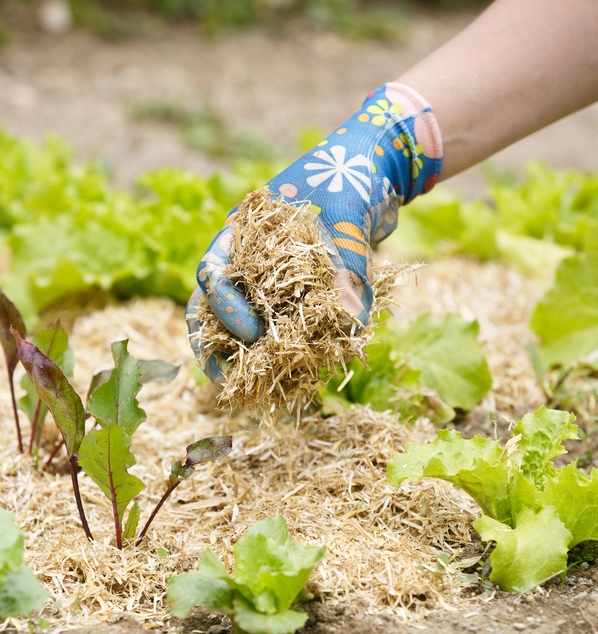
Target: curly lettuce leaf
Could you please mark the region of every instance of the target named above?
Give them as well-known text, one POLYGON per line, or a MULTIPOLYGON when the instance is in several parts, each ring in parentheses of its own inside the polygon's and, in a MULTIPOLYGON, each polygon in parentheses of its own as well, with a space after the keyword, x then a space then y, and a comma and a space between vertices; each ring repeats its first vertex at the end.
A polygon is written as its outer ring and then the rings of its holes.
POLYGON ((6 243, 11 250, 10 269, 3 282, 3 287, 23 314, 26 324, 34 324, 40 311, 69 294, 96 292, 102 289, 123 298, 135 295, 164 295, 184 303, 193 289, 197 262, 223 223, 228 213, 246 194, 271 178, 277 171, 273 163, 249 162, 234 166, 231 174, 204 177, 185 170, 165 169, 152 172, 141 178, 136 195, 111 190, 101 170, 94 164, 76 165, 66 144, 51 138, 45 144, 26 143, 0 132, 0 227, 7 232, 6 243))
POLYGON ((497 545, 490 558, 492 567, 489 579, 507 591, 524 592, 534 587, 553 575, 566 570, 568 548, 571 538, 571 534, 560 519, 554 507, 548 506, 536 513, 532 509, 523 508, 516 518, 514 529, 486 515, 481 515, 473 525, 484 541, 495 541, 497 545))
POLYGON ((483 539, 498 542, 491 559, 493 573, 490 578, 504 590, 526 591, 552 575, 566 569, 567 551, 584 540, 598 540, 598 470, 593 470, 590 476, 577 469, 576 462, 556 470, 551 459, 565 452, 563 440, 577 439, 577 427, 571 423, 576 418, 570 413, 542 407, 533 414, 528 414, 513 427, 514 436, 502 447, 499 442, 479 437, 464 440, 457 431, 440 430, 434 442, 422 445, 407 443, 404 453, 395 453, 387 466, 387 480, 396 487, 406 479, 416 482, 427 476, 440 478, 458 485, 475 499, 484 512, 474 525, 483 539))
POLYGON ((492 185, 488 193, 489 201, 469 201, 460 196, 437 187, 428 195, 418 198, 402 210, 400 231, 394 233, 389 239, 400 252, 411 257, 435 257, 462 253, 474 255, 483 260, 500 258, 514 264, 525 271, 551 278, 561 259, 578 253, 598 250, 598 175, 573 172, 554 171, 537 162, 526 164, 526 178, 520 183, 514 178, 485 169, 492 185))
POLYGON ((498 441, 487 439, 480 436, 465 440, 457 431, 439 430, 437 438, 433 442, 422 445, 415 443, 406 443, 405 453, 394 453, 387 466, 387 481, 397 487, 406 479, 417 483, 424 477, 435 477, 451 482, 466 491, 479 505, 486 514, 506 521, 510 521, 509 488, 509 467, 503 460, 503 450, 498 441))
POLYGON ((556 471, 554 477, 548 479, 541 495, 544 504, 554 506, 561 520, 572 535, 571 540, 568 545, 570 549, 584 540, 598 540, 598 470, 593 469, 590 476, 576 467, 578 463, 574 462, 556 471))
POLYGON ((566 453, 566 450, 562 444, 563 440, 578 439, 577 426, 572 424, 576 417, 568 412, 548 409, 543 406, 535 412, 526 414, 513 428, 513 435, 521 435, 516 445, 516 451, 512 455, 517 457, 523 475, 539 489, 542 489, 547 476, 554 472, 551 461, 553 457, 566 453))

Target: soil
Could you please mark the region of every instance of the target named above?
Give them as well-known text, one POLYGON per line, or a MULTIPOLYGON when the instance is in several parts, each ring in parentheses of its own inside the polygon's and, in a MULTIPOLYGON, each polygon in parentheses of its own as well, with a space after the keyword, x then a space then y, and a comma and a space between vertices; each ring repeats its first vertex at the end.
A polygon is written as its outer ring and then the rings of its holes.
MULTIPOLYGON (((137 176, 153 168, 168 165, 188 168, 205 173, 222 166, 186 147, 176 130, 156 123, 133 121, 128 113, 134 104, 159 99, 183 103, 207 101, 231 128, 241 133, 256 131, 271 143, 290 142, 303 127, 313 124, 328 130, 347 117, 371 88, 394 77, 456 33, 472 19, 472 14, 437 13, 414 16, 410 40, 394 44, 355 44, 328 33, 289 29, 278 35, 254 30, 215 40, 200 39, 193 25, 156 25, 151 33, 114 44, 103 41, 78 28, 61 37, 50 36, 31 26, 15 32, 9 44, 0 52, 0 125, 11 133, 37 140, 49 130, 70 140, 81 159, 97 158, 107 166, 118 186, 129 186, 137 176)), ((430 604, 427 619, 407 623, 390 614, 369 614, 357 603, 338 603, 321 596, 305 606, 310 618, 301 634, 369 634, 391 632, 410 634, 424 630, 449 634, 467 632, 511 633, 530 630, 542 634, 598 632, 598 569, 592 558, 578 563, 564 581, 555 580, 525 596, 511 595, 499 591, 468 613, 430 604)), ((557 168, 596 169, 598 162, 598 104, 539 132, 496 155, 491 162, 499 168, 519 171, 524 159, 540 159, 557 168)), ((185 634, 228 634, 231 630, 228 618, 196 610, 187 620, 173 620, 170 627, 185 634)), ((475 196, 484 191, 481 168, 475 168, 446 183, 475 196)), ((135 634, 144 628, 132 621, 125 620, 76 631, 80 634, 135 634)), ((459 424, 467 434, 493 432, 486 412, 474 413, 459 424)))
MULTIPOLYGON (((564 585, 554 584, 542 594, 523 596, 499 592, 491 599, 469 612, 450 612, 442 608, 432 609, 424 622, 409 623, 387 614, 373 615, 364 613, 363 608, 357 603, 333 603, 319 597, 303 607, 309 615, 307 623, 297 634, 375 634, 383 633, 402 634, 416 634, 422 631, 447 634, 477 633, 506 634, 529 631, 538 634, 594 634, 598 629, 598 604, 594 590, 598 577, 598 570, 587 568, 577 574, 569 575, 564 585)), ((185 620, 173 619, 171 625, 173 630, 182 634, 233 634, 229 617, 196 609, 185 620)), ((131 620, 125 619, 113 625, 72 630, 73 634, 140 634, 147 631, 131 620)))

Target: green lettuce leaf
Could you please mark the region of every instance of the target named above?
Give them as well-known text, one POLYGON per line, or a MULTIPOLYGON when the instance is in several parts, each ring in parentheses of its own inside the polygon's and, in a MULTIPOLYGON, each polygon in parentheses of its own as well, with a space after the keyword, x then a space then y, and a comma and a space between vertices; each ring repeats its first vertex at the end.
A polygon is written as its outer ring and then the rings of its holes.
POLYGON ((490 558, 492 566, 490 580, 500 586, 503 590, 519 592, 524 592, 534 587, 553 575, 566 570, 568 546, 572 535, 566 528, 553 507, 549 506, 536 513, 531 509, 523 508, 516 518, 514 529, 486 515, 479 516, 474 526, 484 541, 495 541, 497 545, 490 558))
POLYGON ((229 614, 233 613, 233 598, 237 585, 229 575, 225 567, 209 548, 204 552, 197 571, 189 571, 173 577, 169 581, 167 595, 168 601, 171 606, 173 615, 183 618, 187 616, 195 605, 229 614))
POLYGON ((479 329, 477 321, 466 322, 457 314, 449 314, 443 322, 430 314, 417 317, 405 328, 393 330, 393 343, 399 359, 407 359, 410 366, 420 371, 423 384, 434 389, 445 403, 452 407, 467 410, 473 408, 491 387, 492 379, 483 351, 477 340, 479 329))
POLYGON ((422 445, 408 442, 403 453, 394 453, 387 466, 387 480, 396 487, 407 479, 417 483, 424 477, 436 477, 453 483, 471 495, 484 512, 474 525, 483 539, 497 542, 497 546, 491 557, 492 572, 490 579, 503 589, 524 592, 556 573, 566 569, 568 550, 584 540, 598 540, 598 469, 589 476, 577 469, 576 462, 557 470, 552 463, 553 457, 566 453, 562 441, 577 439, 577 427, 571 423, 576 418, 570 413, 542 407, 534 413, 528 414, 514 426, 512 438, 502 446, 499 442, 477 436, 472 439, 463 439, 457 431, 440 430, 435 441, 422 445))
POLYGON ((544 504, 554 506, 562 522, 572 535, 571 540, 568 545, 570 549, 584 540, 598 540, 598 470, 593 469, 590 476, 576 467, 578 463, 574 462, 556 471, 554 476, 548 479, 541 496, 544 504))
POLYGON ((247 532, 235 545, 235 577, 237 582, 245 585, 252 591, 256 608, 261 612, 268 613, 280 612, 288 609, 305 586, 313 569, 325 557, 326 547, 302 546, 295 541, 288 531, 284 517, 279 515, 259 522, 251 527, 247 532))
POLYGON ((237 595, 234 600, 234 620, 236 625, 244 632, 248 634, 290 634, 304 626, 309 616, 304 611, 295 609, 290 609, 270 614, 266 614, 256 611, 254 607, 245 599, 241 596, 237 595))
POLYGON ((496 242, 498 251, 501 258, 515 264, 521 271, 541 277, 552 279, 559 264, 563 259, 575 255, 575 251, 570 247, 564 247, 544 239, 540 239, 524 235, 515 235, 503 230, 497 230, 496 235, 496 242))
POLYGON ((416 319, 403 329, 393 324, 377 328, 371 343, 367 348, 367 368, 359 359, 348 363, 348 371, 353 373, 348 383, 338 392, 343 376, 339 374, 330 381, 322 392, 324 399, 343 399, 347 402, 369 404, 378 411, 391 409, 406 417, 429 416, 434 422, 445 423, 455 416, 454 408, 471 409, 491 387, 491 376, 481 345, 477 342, 478 326, 476 322, 466 322, 458 315, 448 315, 443 322, 428 314, 416 319))
POLYGON ((574 415, 567 412, 547 409, 543 406, 535 412, 527 414, 513 427, 512 434, 521 436, 516 445, 517 449, 513 455, 517 457, 523 475, 535 485, 538 489, 542 490, 546 477, 553 473, 551 458, 566 453, 566 450, 562 444, 564 440, 578 439, 577 426, 572 424, 575 419, 574 415))
POLYGON ((484 513, 507 522, 511 521, 510 503, 508 499, 509 491, 509 467, 503 460, 503 450, 498 442, 477 436, 472 439, 463 439, 457 431, 439 430, 437 438, 433 442, 422 445, 415 443, 406 443, 405 453, 394 453, 387 466, 387 481, 397 488, 404 480, 408 479, 413 482, 418 482, 424 477, 435 477, 451 482, 466 491, 479 505, 484 513))
POLYGON ((22 563, 24 546, 26 534, 17 527, 11 514, 0 507, 0 620, 4 621, 7 617, 22 615, 27 617, 32 610, 39 610, 50 595, 43 587, 35 575, 22 563))
POLYGON ((34 574, 22 563, 17 572, 7 572, 0 586, 0 620, 19 615, 27 616, 34 610, 38 610, 42 608, 45 602, 50 596, 49 592, 45 589, 34 574))
POLYGON ((536 162, 526 164, 526 179, 518 184, 515 178, 490 175, 491 186, 487 196, 488 201, 469 201, 458 195, 438 187, 425 197, 419 197, 401 211, 400 228, 389 239, 399 253, 412 257, 435 257, 460 253, 474 255, 482 259, 499 258, 511 262, 523 270, 544 276, 552 274, 562 257, 579 252, 598 250, 598 175, 572 172, 554 171, 536 162))
POLYGON ((569 363, 598 349, 598 250, 564 260, 557 270, 555 283, 544 296, 537 306, 532 316, 531 327, 542 340, 540 355, 545 365, 549 366, 569 363))
POLYGON ((239 539, 234 548, 236 578, 232 580, 221 561, 208 548, 204 553, 197 570, 184 573, 170 579, 167 595, 168 601, 175 616, 184 617, 189 614, 194 605, 230 614, 236 631, 249 634, 290 634, 304 625, 307 619, 307 614, 290 606, 305 599, 304 588, 313 569, 325 556, 325 547, 300 546, 289 534, 286 522, 282 516, 264 519, 253 526, 239 539))
POLYGON ((4 509, 0 507, 0 576, 4 574, 8 571, 18 572, 23 556, 23 552, 26 535, 15 523, 12 515, 4 509))

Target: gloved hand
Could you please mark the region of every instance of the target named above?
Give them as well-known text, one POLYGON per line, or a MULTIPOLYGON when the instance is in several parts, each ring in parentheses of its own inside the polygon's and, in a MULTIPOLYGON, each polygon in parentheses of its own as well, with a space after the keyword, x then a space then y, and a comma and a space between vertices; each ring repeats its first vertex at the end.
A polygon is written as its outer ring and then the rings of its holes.
MULTIPOLYGON (((271 192, 284 196, 287 202, 308 201, 317 215, 315 221, 331 253, 331 258, 336 268, 335 283, 341 290, 341 301, 345 309, 366 326, 373 299, 371 260, 371 248, 388 236, 397 226, 399 206, 430 190, 438 180, 442 164, 442 141, 438 126, 430 106, 417 92, 402 84, 388 82, 368 95, 359 111, 324 140, 268 183, 271 192)), ((249 344, 256 341, 265 331, 264 321, 223 273, 228 263, 235 216, 234 209, 198 266, 197 275, 198 287, 189 300, 187 317, 190 334, 196 332, 200 325, 194 317, 199 296, 204 292, 212 310, 230 332, 249 344)), ((216 354, 210 358, 204 371, 213 382, 221 381, 225 360, 216 354)), ((194 350, 198 354, 198 343, 192 339, 194 350)))

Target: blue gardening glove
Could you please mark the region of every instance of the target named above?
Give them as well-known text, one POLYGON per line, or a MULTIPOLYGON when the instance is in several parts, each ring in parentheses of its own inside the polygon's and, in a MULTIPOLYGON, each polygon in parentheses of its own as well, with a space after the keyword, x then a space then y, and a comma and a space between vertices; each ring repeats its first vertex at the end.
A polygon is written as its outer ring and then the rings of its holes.
MULTIPOLYGON (((345 309, 366 326, 373 299, 371 259, 372 248, 389 235, 397 226, 399 206, 430 190, 438 180, 442 164, 442 141, 436 120, 428 103, 411 88, 397 83, 387 83, 368 95, 359 111, 324 140, 267 184, 274 195, 281 194, 287 202, 308 201, 317 215, 315 221, 331 253, 331 258, 336 268, 335 283, 341 290, 341 301, 345 309)), ((200 296, 205 293, 210 307, 229 331, 247 343, 255 342, 265 331, 264 321, 247 302, 244 296, 223 273, 228 264, 235 214, 234 209, 198 266, 197 275, 198 287, 189 300, 187 320, 190 333, 197 332, 200 325, 193 316, 200 296)), ((203 369, 212 381, 220 382, 226 360, 215 353, 203 369)), ((194 350, 198 354, 198 343, 192 339, 194 350)))

